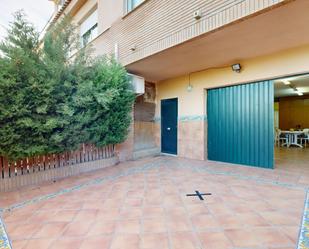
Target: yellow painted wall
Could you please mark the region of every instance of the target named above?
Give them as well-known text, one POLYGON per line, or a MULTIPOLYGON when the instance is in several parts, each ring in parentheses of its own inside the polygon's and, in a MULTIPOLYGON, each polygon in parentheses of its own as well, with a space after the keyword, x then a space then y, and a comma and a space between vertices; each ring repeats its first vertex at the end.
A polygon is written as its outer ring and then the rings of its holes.
POLYGON ((290 75, 305 73, 309 73, 309 45, 283 51, 279 53, 273 54, 266 56, 255 58, 243 61, 238 61, 241 63, 242 69, 241 73, 235 73, 228 67, 217 69, 212 69, 194 73, 191 74, 191 84, 193 88, 191 92, 186 91, 189 81, 188 75, 160 82, 157 85, 157 105, 156 116, 160 118, 160 100, 162 99, 178 97, 179 101, 179 116, 196 115, 205 115, 205 98, 204 89, 225 86, 229 85, 246 83, 268 79, 277 78, 290 75))

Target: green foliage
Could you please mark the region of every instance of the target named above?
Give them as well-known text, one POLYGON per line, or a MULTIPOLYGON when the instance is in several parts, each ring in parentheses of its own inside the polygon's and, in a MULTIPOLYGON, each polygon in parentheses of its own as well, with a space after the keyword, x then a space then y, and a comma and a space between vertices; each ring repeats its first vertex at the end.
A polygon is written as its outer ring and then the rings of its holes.
POLYGON ((66 18, 46 34, 43 43, 39 43, 39 35, 35 30, 32 25, 27 22, 23 13, 19 12, 15 14, 15 21, 11 24, 6 40, 0 44, 0 60, 0 155, 6 156, 11 160, 15 160, 30 156, 62 152, 75 149, 82 143, 92 143, 98 146, 120 143, 125 140, 131 120, 131 112, 134 98, 125 69, 114 60, 107 57, 94 58, 90 57, 91 49, 79 47, 79 39, 75 31, 75 27, 70 24, 70 20, 66 18))

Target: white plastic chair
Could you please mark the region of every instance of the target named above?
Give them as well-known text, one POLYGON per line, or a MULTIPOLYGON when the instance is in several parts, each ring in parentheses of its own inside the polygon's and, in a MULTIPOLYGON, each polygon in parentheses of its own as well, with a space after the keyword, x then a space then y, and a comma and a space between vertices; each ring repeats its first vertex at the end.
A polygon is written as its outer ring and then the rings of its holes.
POLYGON ((307 144, 307 140, 309 144, 309 129, 303 129, 304 135, 305 136, 301 138, 301 144, 305 144, 305 148, 307 144))
POLYGON ((281 143, 282 142, 288 144, 288 140, 287 135, 282 134, 281 130, 277 128, 276 129, 276 134, 275 138, 276 136, 275 140, 278 147, 280 147, 281 143))

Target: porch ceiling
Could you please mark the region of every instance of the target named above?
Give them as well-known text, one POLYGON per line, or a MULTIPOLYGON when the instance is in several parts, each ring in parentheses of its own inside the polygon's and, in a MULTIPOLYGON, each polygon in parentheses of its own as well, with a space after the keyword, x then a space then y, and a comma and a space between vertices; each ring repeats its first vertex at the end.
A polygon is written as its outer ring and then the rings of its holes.
POLYGON ((309 43, 309 32, 304 32, 308 29, 309 17, 308 13, 309 7, 309 0, 297 0, 266 12, 232 24, 216 31, 202 36, 149 57, 126 66, 128 70, 133 73, 144 76, 147 80, 155 82, 210 68, 226 66, 246 59, 265 55, 291 48, 307 44, 309 43))

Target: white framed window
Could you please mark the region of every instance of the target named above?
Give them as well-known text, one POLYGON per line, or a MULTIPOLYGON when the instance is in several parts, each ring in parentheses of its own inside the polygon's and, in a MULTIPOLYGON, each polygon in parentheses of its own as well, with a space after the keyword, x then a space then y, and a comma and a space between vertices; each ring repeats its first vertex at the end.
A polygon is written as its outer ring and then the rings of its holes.
POLYGON ((139 5, 144 1, 146 0, 125 0, 126 2, 126 11, 127 13, 131 11, 139 5))
POLYGON ((93 12, 81 23, 80 28, 80 34, 82 46, 84 46, 88 44, 90 42, 97 37, 98 33, 98 17, 97 10, 96 10, 93 12))

